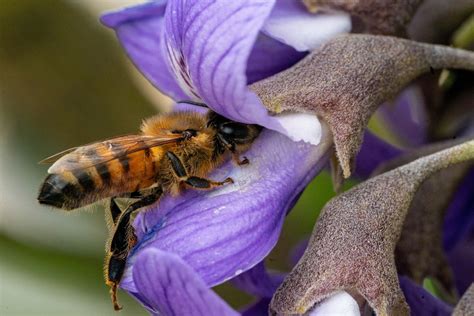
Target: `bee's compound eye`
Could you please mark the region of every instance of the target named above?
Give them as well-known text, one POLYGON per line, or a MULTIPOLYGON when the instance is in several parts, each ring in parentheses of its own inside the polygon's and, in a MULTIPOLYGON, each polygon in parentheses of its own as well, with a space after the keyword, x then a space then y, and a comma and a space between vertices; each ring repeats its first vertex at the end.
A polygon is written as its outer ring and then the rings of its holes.
POLYGON ((249 136, 248 135, 248 126, 244 124, 236 123, 225 123, 220 125, 220 132, 223 134, 228 136, 234 139, 244 139, 249 136))
POLYGON ((232 135, 234 131, 234 129, 230 126, 229 126, 222 124, 220 128, 221 133, 228 135, 232 135))

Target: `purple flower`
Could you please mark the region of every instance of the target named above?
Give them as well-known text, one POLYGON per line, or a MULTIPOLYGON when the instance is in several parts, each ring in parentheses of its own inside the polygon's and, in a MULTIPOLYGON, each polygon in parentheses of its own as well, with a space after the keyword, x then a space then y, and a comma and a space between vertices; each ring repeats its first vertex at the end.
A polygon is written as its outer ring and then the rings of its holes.
MULTIPOLYGON (((314 48, 333 35, 350 29, 350 19, 343 14, 311 15, 297 2, 263 0, 227 1, 177 1, 156 1, 102 16, 102 22, 116 30, 118 37, 131 59, 144 75, 159 89, 176 100, 189 100, 202 101, 219 114, 239 122, 259 124, 266 127, 247 153, 251 165, 236 168, 230 161, 209 176, 214 179, 233 177, 235 184, 211 191, 187 191, 179 197, 164 196, 158 206, 138 215, 134 225, 139 242, 129 257, 128 264, 121 286, 138 299, 149 311, 166 315, 224 315, 236 313, 209 289, 250 269, 263 260, 276 243, 285 217, 305 187, 326 163, 332 139, 327 127, 319 122, 315 116, 302 114, 269 115, 259 99, 246 85, 289 67, 306 55, 306 50, 314 48), (304 140, 313 144, 292 141, 304 140), (303 33, 293 32, 296 27, 303 33)), ((265 305, 261 301, 247 311, 245 315, 265 305)), ((268 283, 264 299, 273 293, 273 289, 268 283)))
POLYGON ((108 14, 102 17, 102 23, 115 29, 120 40, 131 59, 144 75, 161 91, 176 100, 188 99, 204 101, 211 109, 228 118, 245 123, 255 123, 290 136, 294 140, 304 139, 314 144, 318 144, 320 137, 320 125, 315 117, 295 114, 298 120, 291 120, 292 115, 270 116, 258 97, 246 87, 250 83, 276 73, 292 65, 305 56, 306 50, 315 48, 325 40, 339 33, 350 31, 350 18, 342 14, 323 14, 313 15, 307 12, 302 5, 293 1, 258 0, 254 1, 188 1, 180 0, 171 2, 155 1, 139 6, 108 14), (302 136, 298 131, 306 131, 302 136), (299 32, 292 32, 296 27, 299 32))

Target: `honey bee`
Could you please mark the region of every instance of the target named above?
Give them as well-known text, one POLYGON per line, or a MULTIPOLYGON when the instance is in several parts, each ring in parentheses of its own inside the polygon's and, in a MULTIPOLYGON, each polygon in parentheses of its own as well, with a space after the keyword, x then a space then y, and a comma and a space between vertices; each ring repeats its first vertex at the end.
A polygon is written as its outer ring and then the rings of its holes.
POLYGON ((117 288, 123 275, 128 254, 137 241, 131 225, 131 216, 135 211, 153 204, 164 194, 178 194, 186 187, 206 190, 234 182, 230 177, 220 182, 205 178, 211 171, 223 162, 230 153, 239 166, 249 162, 247 158, 240 159, 239 155, 249 148, 261 130, 260 126, 233 122, 209 110, 208 114, 200 114, 193 112, 177 112, 155 116, 145 121, 141 128, 141 134, 118 137, 67 150, 45 159, 40 163, 54 163, 48 170, 48 175, 41 186, 38 198, 39 203, 66 210, 72 210, 105 199, 111 199, 108 209, 111 225, 111 233, 107 244, 104 271, 106 284, 110 287, 111 298, 115 310, 121 309, 117 299, 117 288), (116 198, 131 198, 138 199, 122 211, 117 204, 116 198))

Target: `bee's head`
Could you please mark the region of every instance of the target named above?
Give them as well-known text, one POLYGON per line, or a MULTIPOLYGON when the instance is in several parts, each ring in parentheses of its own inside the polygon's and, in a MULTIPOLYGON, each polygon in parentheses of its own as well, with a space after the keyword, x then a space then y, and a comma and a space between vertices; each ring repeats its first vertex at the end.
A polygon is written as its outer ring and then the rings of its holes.
POLYGON ((209 112, 208 117, 207 126, 216 130, 216 140, 225 148, 232 148, 238 151, 247 149, 259 134, 262 128, 261 126, 234 122, 214 112, 209 112))

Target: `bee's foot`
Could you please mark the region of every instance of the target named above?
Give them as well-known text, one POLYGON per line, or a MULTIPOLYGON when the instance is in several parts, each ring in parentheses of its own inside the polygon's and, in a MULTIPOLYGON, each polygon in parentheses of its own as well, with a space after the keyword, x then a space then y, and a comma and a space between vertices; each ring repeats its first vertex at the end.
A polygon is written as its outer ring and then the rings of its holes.
POLYGON ((248 158, 244 156, 242 160, 240 161, 238 161, 238 165, 245 165, 249 164, 249 162, 248 158))
POLYGON ((119 311, 123 308, 121 307, 123 306, 119 305, 117 297, 117 286, 118 286, 116 282, 109 282, 110 289, 110 293, 113 306, 115 311, 119 311))
POLYGON ((137 237, 134 232, 131 232, 131 236, 130 234, 128 245, 129 245, 129 249, 133 248, 137 243, 138 240, 137 237))
POLYGON ((223 184, 233 184, 234 182, 234 180, 233 179, 229 177, 230 178, 226 178, 222 183, 223 184))
POLYGON ((114 309, 115 311, 119 311, 122 310, 123 307, 122 306, 117 303, 119 302, 115 302, 113 303, 114 305, 114 309))
POLYGON ((248 164, 249 162, 248 158, 244 156, 242 160, 240 158, 238 154, 236 153, 234 153, 233 156, 233 160, 236 164, 240 166, 248 164))

